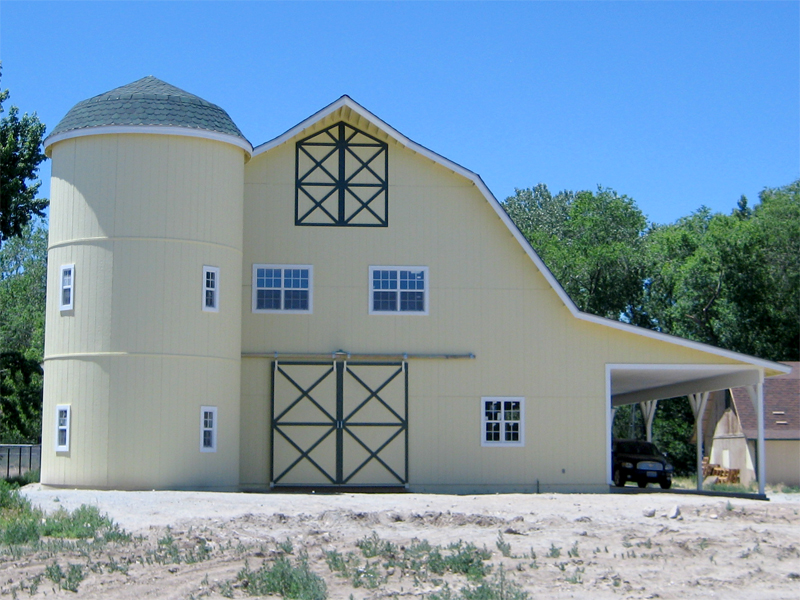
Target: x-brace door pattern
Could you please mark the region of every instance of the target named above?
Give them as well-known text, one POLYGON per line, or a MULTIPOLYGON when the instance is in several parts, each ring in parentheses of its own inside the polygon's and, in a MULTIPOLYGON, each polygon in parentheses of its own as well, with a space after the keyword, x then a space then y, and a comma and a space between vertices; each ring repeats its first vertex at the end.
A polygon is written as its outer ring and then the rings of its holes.
POLYGON ((402 486, 408 482, 408 441, 407 408, 408 371, 406 362, 349 362, 341 360, 332 362, 274 361, 272 373, 272 442, 271 446, 272 486, 402 486))

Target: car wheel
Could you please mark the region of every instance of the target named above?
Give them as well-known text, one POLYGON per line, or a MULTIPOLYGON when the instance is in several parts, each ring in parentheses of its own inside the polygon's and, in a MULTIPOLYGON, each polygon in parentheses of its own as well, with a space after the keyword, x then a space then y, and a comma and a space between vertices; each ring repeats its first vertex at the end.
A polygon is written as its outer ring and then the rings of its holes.
POLYGON ((625 483, 626 483, 622 478, 621 472, 618 468, 614 472, 613 477, 613 481, 615 486, 618 487, 624 487, 625 483))
POLYGON ((663 489, 670 489, 672 484, 671 480, 668 480, 660 482, 660 487, 663 489))
POLYGON ((639 488, 644 488, 647 486, 647 482, 645 481, 637 481, 637 484, 639 488))

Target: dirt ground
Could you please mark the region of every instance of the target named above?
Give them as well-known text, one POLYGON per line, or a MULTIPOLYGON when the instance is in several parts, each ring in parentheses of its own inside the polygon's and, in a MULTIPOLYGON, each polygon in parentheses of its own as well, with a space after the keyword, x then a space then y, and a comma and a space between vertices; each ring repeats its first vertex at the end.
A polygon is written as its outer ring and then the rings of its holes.
POLYGON ((505 578, 527 591, 531 599, 593 598, 653 598, 800 599, 800 494, 772 495, 770 502, 660 493, 636 495, 509 494, 470 496, 403 494, 253 494, 181 492, 119 492, 45 489, 36 484, 23 488, 23 494, 49 512, 61 507, 71 510, 83 504, 95 505, 135 536, 132 542, 22 556, 0 555, 0 593, 21 598, 63 597, 132 599, 157 598, 175 599, 245 597, 248 591, 236 576, 246 563, 252 571, 282 555, 295 562, 306 552, 310 569, 325 580, 328 598, 423 598, 442 591, 446 582, 454 596, 466 586, 477 586, 460 574, 412 571, 379 557, 365 558, 356 542, 369 538, 392 542, 398 555, 425 540, 447 553, 447 545, 460 540, 491 551, 491 573, 485 579, 497 582, 501 568, 505 578), (82 565, 85 575, 76 592, 64 591, 43 576, 31 596, 30 581, 56 563, 67 573, 70 564, 82 565), (325 554, 335 550, 344 558, 352 551, 351 573, 346 577, 332 570, 325 554))

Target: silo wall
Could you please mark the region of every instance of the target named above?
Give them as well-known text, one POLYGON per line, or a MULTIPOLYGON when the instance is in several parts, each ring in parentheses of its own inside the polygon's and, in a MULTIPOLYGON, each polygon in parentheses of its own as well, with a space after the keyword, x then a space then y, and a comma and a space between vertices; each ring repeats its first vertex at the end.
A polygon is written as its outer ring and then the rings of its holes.
POLYGON ((42 484, 124 489, 232 489, 238 485, 240 402, 242 214, 244 153, 228 143, 194 137, 128 133, 109 135, 87 135, 58 142, 52 146, 51 224, 48 258, 48 285, 43 422, 42 484), (217 312, 204 310, 204 266, 219 269, 217 312), (74 264, 74 309, 60 310, 61 266, 74 264), (214 451, 203 448, 201 407, 216 407, 214 451), (57 406, 69 406, 69 449, 57 450, 57 406))

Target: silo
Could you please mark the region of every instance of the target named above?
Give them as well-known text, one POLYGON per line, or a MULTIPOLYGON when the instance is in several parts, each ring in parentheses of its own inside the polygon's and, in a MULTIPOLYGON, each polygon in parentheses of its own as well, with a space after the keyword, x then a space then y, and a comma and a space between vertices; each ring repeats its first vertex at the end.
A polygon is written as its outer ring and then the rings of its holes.
POLYGON ((155 78, 147 77, 76 104, 44 142, 52 162, 41 482, 48 485, 126 489, 232 489, 238 485, 242 280, 242 228, 244 165, 253 149, 223 109, 155 78))

